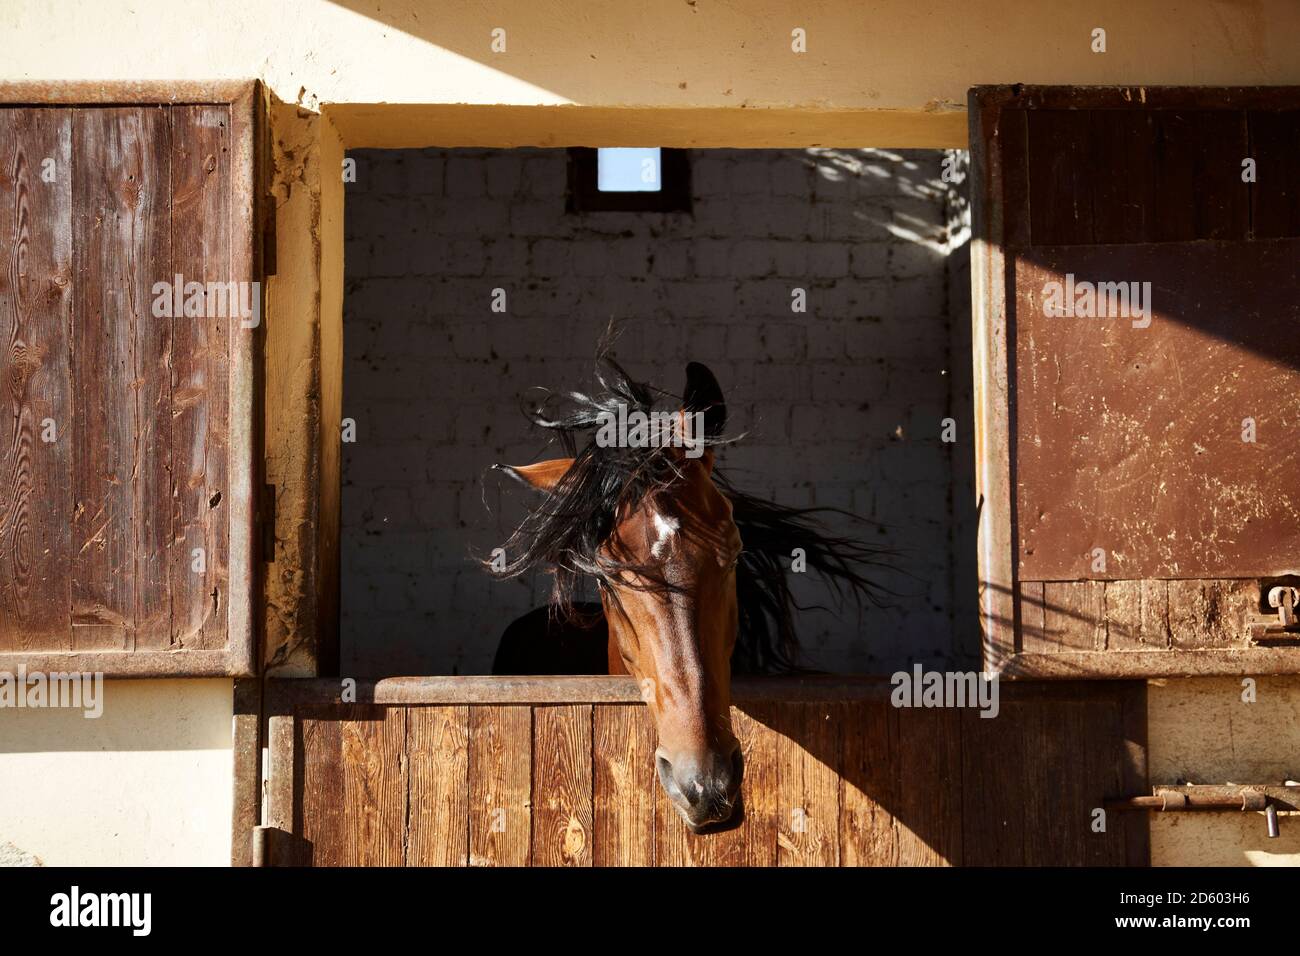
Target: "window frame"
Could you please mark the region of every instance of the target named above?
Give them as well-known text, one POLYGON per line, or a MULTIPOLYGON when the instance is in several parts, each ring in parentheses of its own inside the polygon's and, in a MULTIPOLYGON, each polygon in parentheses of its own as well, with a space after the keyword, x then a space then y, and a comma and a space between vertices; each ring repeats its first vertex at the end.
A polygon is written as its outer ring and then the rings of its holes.
POLYGON ((598 186, 598 151, 592 147, 569 147, 567 163, 568 188, 566 196, 566 212, 572 214, 607 212, 658 213, 692 213, 691 167, 689 150, 661 147, 660 170, 661 188, 656 191, 599 191, 598 186))

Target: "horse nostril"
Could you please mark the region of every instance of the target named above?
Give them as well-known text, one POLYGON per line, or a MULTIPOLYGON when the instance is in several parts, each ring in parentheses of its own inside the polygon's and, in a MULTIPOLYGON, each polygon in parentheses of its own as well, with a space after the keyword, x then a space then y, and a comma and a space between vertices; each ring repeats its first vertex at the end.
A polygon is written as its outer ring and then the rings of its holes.
POLYGON ((672 764, 663 756, 656 757, 656 769, 661 780, 673 780, 672 771, 672 764))
POLYGON ((691 802, 691 797, 681 789, 673 772, 672 764, 664 756, 657 756, 656 761, 656 767, 661 785, 670 798, 681 798, 691 802))

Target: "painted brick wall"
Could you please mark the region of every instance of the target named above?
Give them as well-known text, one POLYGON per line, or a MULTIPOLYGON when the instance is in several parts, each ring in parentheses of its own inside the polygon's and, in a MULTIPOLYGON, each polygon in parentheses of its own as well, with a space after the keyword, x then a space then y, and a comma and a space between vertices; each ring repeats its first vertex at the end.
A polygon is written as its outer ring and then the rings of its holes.
MULTIPOLYGON (((969 410, 956 415, 966 442, 953 446, 939 441, 940 423, 954 407, 953 362, 969 383, 969 352, 954 352, 953 322, 968 323, 969 305, 947 262, 955 193, 941 181, 939 151, 697 151, 692 154, 694 214, 565 213, 566 152, 532 150, 356 151, 357 181, 347 186, 344 415, 356 420, 356 443, 343 445, 343 674, 487 673, 500 632, 512 619, 545 601, 546 580, 495 583, 472 560, 503 541, 520 513, 517 493, 486 472, 493 463, 530 463, 546 451, 519 411, 519 399, 531 386, 588 386, 596 340, 611 318, 623 325, 616 353, 634 374, 677 392, 690 359, 711 365, 728 396, 732 424, 752 436, 719 458, 735 482, 789 504, 846 507, 870 520, 860 530, 870 541, 899 550, 890 609, 810 611, 800 617, 811 664, 839 671, 888 672, 917 659, 934 666, 964 661, 978 646, 953 626, 957 509, 971 500, 969 465, 954 472, 953 448, 969 450, 969 410), (791 289, 808 289, 808 313, 791 313, 791 289), (506 289, 509 313, 491 312, 492 289, 506 289)), ((820 589, 803 580, 808 599, 822 600, 820 589)))

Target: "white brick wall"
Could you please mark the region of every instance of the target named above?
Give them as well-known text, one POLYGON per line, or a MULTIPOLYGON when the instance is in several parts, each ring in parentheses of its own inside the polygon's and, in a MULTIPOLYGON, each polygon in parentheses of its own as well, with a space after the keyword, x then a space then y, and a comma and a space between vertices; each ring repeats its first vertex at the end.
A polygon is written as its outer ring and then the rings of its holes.
POLYGON ((589 384, 595 342, 611 317, 625 325, 616 353, 635 374, 676 391, 690 359, 711 365, 728 395, 732 424, 753 434, 720 461, 738 483, 788 503, 847 507, 871 519, 869 540, 899 549, 899 573, 885 582, 899 594, 890 610, 805 613, 801 618, 811 663, 840 671, 889 672, 915 658, 937 666, 978 649, 966 630, 953 627, 954 545, 963 523, 953 513, 971 500, 970 467, 953 468, 953 447, 939 442, 940 419, 953 413, 969 451, 969 353, 954 349, 953 323, 968 323, 964 279, 950 274, 947 247, 954 198, 939 178, 941 152, 699 150, 692 155, 694 214, 565 214, 566 155, 563 150, 357 151, 358 181, 347 186, 344 415, 357 420, 358 443, 344 446, 342 667, 352 675, 487 672, 501 630, 515 617, 545 601, 546 581, 494 583, 468 557, 502 543, 520 506, 486 470, 494 463, 534 461, 544 446, 519 412, 518 398, 531 386, 580 387, 589 384), (790 294, 796 285, 808 290, 809 312, 791 314, 790 294), (490 312, 491 290, 506 289, 509 313, 490 312), (955 414, 953 364, 966 388, 955 414))

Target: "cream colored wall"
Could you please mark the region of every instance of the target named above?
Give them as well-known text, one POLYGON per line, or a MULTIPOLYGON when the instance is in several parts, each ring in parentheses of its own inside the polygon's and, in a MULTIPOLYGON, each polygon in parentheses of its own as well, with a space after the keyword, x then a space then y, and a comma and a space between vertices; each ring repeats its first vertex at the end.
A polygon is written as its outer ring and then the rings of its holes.
MULTIPOLYGON (((343 147, 425 145, 964 146, 966 89, 980 83, 1300 85, 1300 5, 1287 0, 1037 2, 978 0, 961 4, 896 0, 791 3, 771 0, 658 4, 532 0, 490 5, 414 0, 229 0, 216 7, 148 0, 8 0, 0 6, 0 79, 99 80, 262 78, 280 103, 273 110, 279 270, 267 289, 267 474, 278 490, 276 562, 268 572, 267 656, 282 674, 310 674, 330 542, 317 540, 321 506, 332 507, 331 488, 317 499, 311 485, 324 466, 317 439, 337 432, 338 400, 321 374, 335 374, 341 316, 341 190, 335 170, 343 147), (1108 30, 1108 53, 1091 53, 1088 34, 1096 26, 1108 30), (790 53, 790 30, 807 30, 808 53, 790 53), (490 52, 490 30, 506 29, 506 53, 490 52)), ((30 787, 0 789, 0 838, 49 856, 49 861, 225 862, 229 847, 229 681, 115 683, 114 708, 99 727, 68 725, 69 715, 46 711, 0 722, 0 779, 31 779, 30 787)), ((1237 713, 1226 725, 1222 688, 1198 680, 1151 690, 1153 780, 1180 765, 1208 782, 1249 769, 1235 755, 1254 752, 1272 774, 1297 750, 1294 734, 1237 713)), ((1153 821, 1157 863, 1262 862, 1280 852, 1261 843, 1262 823, 1218 815, 1153 821)), ((1274 702, 1249 713, 1294 714, 1300 682, 1286 681, 1274 702)))
POLYGON ((102 717, 86 719, 78 709, 0 710, 0 847, 10 843, 10 857, 31 855, 46 865, 229 865, 231 845, 232 786, 232 680, 105 681, 102 717))
MULTIPOLYGON (((315 110, 324 104, 476 104, 629 108, 778 110, 789 123, 822 111, 868 111, 865 140, 836 140, 835 145, 920 146, 961 144, 933 142, 939 130, 950 140, 964 137, 962 123, 944 115, 963 108, 968 87, 977 83, 1154 84, 1283 84, 1300 82, 1300 6, 1289 0, 1207 0, 1188 2, 968 0, 962 3, 904 0, 792 3, 787 0, 705 0, 657 3, 550 0, 471 4, 449 0, 229 0, 216 7, 145 0, 7 0, 0 8, 5 55, 0 71, 8 78, 172 79, 261 76, 282 100, 315 110), (1090 32, 1097 26, 1107 30, 1107 53, 1091 53, 1090 32), (807 53, 791 53, 791 30, 807 30, 807 53), (492 29, 505 29, 506 52, 491 52, 492 29)), ((744 122, 712 127, 713 145, 745 145, 744 122)), ((386 137, 424 135, 409 123, 369 129, 386 137)), ((393 145, 358 141, 344 131, 348 145, 393 145)))
MULTIPOLYGON (((1152 784, 1280 784, 1287 780, 1300 780, 1300 678, 1292 677, 1256 678, 1254 703, 1244 702, 1242 681, 1233 677, 1151 681, 1148 708, 1149 770, 1152 784)), ((1271 865, 1300 866, 1300 814, 1281 814, 1279 838, 1267 838, 1263 813, 1185 813, 1151 814, 1152 861, 1154 865, 1261 866, 1271 865)))

